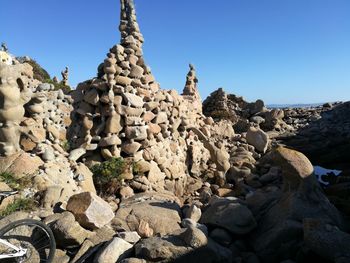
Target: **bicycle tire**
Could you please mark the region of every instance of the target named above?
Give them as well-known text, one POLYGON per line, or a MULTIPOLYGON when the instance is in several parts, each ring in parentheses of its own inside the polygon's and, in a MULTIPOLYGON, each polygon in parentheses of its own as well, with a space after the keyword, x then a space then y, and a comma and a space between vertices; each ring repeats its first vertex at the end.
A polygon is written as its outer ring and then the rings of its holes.
POLYGON ((56 244, 53 232, 52 231, 48 226, 40 221, 31 219, 22 219, 24 220, 20 220, 12 222, 6 226, 1 229, 0 230, 0 238, 2 237, 11 230, 17 228, 15 227, 24 226, 34 226, 39 228, 44 231, 47 235, 50 241, 49 248, 50 246, 50 252, 49 250, 48 256, 45 262, 50 263, 53 261, 56 249, 56 244))

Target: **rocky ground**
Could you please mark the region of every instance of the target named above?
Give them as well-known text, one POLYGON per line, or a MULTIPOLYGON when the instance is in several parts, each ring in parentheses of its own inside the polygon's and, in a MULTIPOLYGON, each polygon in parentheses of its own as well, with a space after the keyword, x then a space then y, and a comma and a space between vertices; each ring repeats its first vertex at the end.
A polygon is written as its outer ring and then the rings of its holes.
POLYGON ((202 102, 198 91, 195 67, 191 65, 187 75, 183 94, 161 89, 143 58, 142 45, 144 40, 140 31, 132 1, 121 0, 121 42, 110 49, 104 62, 100 64, 96 78, 82 82, 74 91, 69 91, 67 85, 68 68, 62 73, 63 79, 61 83, 52 80, 29 58, 16 58, 7 54, 0 64, 0 154, 0 190, 19 190, 19 195, 5 199, 0 206, 0 212, 4 217, 0 222, 1 227, 14 220, 31 217, 43 221, 53 230, 58 245, 54 262, 97 262, 101 263, 128 262, 266 262, 270 263, 315 262, 350 262, 350 225, 348 148, 350 132, 349 121, 350 103, 334 103, 312 108, 268 109, 260 99, 250 104, 242 98, 218 89, 202 102), (313 172, 315 164, 342 171, 340 175, 328 174, 322 175, 322 181, 329 185, 320 184, 313 172))

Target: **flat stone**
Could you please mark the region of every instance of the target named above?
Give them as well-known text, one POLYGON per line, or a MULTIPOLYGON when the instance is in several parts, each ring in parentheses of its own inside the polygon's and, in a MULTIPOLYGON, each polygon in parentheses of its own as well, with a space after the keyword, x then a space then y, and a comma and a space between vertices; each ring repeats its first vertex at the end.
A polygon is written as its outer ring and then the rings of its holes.
POLYGON ((130 155, 134 154, 140 149, 141 145, 140 143, 136 142, 125 142, 127 143, 123 143, 121 147, 121 150, 126 153, 130 155))
POLYGON ((100 142, 99 141, 99 146, 102 147, 104 147, 116 145, 120 145, 121 143, 121 141, 119 137, 117 136, 119 135, 113 135, 111 136, 102 138, 100 142))
POLYGON ((74 161, 76 161, 86 153, 86 149, 82 148, 78 148, 73 150, 72 150, 69 155, 69 160, 74 161))

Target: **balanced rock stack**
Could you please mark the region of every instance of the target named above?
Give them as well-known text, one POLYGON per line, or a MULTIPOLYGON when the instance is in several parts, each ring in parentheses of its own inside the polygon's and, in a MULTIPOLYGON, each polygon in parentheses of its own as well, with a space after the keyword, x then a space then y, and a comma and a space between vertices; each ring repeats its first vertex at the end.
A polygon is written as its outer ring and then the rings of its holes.
MULTIPOLYGON (((25 197, 32 196, 38 192, 43 193, 43 206, 50 209, 58 202, 65 203, 71 195, 82 190, 95 192, 92 180, 92 174, 85 166, 68 159, 68 143, 66 137, 66 132, 71 123, 70 114, 73 109, 71 97, 60 90, 55 90, 54 84, 42 83, 34 77, 32 66, 24 61, 11 57, 11 64, 0 62, 0 98, 2 102, 0 106, 0 173, 11 174, 15 180, 24 179, 31 182, 23 193, 25 197)), ((6 186, 0 190, 9 190, 6 186)))
POLYGON ((192 65, 187 76, 186 85, 182 97, 174 90, 161 90, 150 70, 143 59, 142 45, 144 41, 137 22, 133 1, 127 1, 121 0, 121 20, 119 28, 121 32, 121 43, 112 47, 104 62, 99 68, 98 77, 79 84, 73 95, 74 103, 73 124, 69 134, 74 148, 83 154, 87 164, 91 165, 115 157, 129 158, 140 166, 141 176, 134 178, 130 175, 128 179, 135 179, 131 184, 134 190, 165 189, 182 193, 186 184, 187 163, 191 161, 189 165, 196 174, 204 173, 208 167, 207 163, 211 159, 214 166, 216 157, 211 155, 204 145, 189 128, 197 128, 210 138, 210 127, 202 113, 201 101, 197 87, 197 79, 195 71, 192 65))

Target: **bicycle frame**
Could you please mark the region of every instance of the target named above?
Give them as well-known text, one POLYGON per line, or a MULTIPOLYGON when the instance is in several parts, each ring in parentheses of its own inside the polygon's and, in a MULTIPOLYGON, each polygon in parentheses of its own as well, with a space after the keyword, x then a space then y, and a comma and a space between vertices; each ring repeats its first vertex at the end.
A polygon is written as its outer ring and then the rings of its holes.
POLYGON ((25 255, 27 253, 27 249, 24 249, 20 247, 17 247, 10 243, 0 238, 0 243, 14 250, 15 252, 16 253, 4 254, 0 254, 0 259, 13 258, 17 257, 21 257, 25 255))

